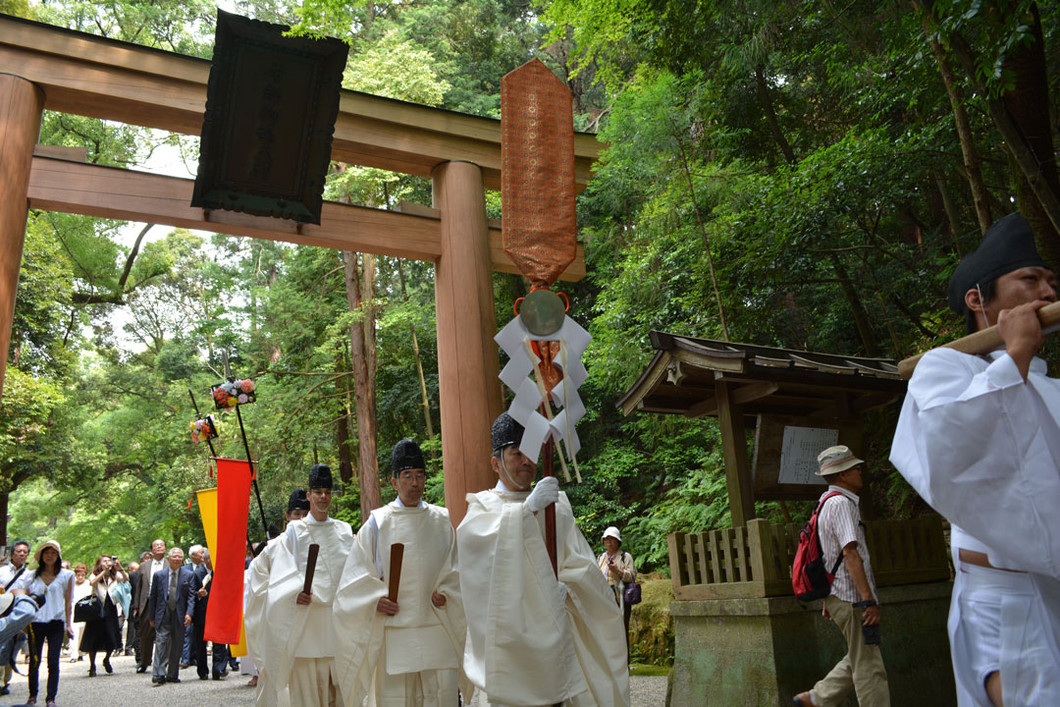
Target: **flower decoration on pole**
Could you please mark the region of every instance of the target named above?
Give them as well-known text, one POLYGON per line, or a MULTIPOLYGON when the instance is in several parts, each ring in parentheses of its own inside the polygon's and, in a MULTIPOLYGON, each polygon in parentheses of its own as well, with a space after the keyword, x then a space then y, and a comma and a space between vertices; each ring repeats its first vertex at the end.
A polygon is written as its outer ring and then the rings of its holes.
POLYGON ((255 385, 253 379, 231 379, 211 387, 211 392, 216 408, 222 410, 235 407, 241 405, 255 402, 255 385))
POLYGON ((207 441, 217 437, 218 433, 215 418, 211 415, 207 415, 206 417, 198 419, 190 423, 191 432, 191 436, 193 443, 199 443, 207 441))

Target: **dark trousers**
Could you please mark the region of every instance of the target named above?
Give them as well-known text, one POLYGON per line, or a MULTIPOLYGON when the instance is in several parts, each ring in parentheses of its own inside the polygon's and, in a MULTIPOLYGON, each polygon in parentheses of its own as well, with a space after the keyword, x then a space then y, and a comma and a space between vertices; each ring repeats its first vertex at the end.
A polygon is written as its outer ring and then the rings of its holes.
POLYGON ((232 658, 230 654, 230 647, 226 644, 213 643, 213 675, 225 675, 229 669, 232 658))
MULTIPOLYGON (((202 679, 208 678, 210 670, 207 661, 207 642, 204 637, 205 623, 209 597, 207 593, 207 597, 197 599, 192 625, 188 629, 192 636, 191 657, 195 663, 198 676, 202 679)), ((212 672, 215 677, 223 674, 227 671, 228 651, 228 645, 213 643, 212 672)))
POLYGON ((189 660, 195 663, 198 676, 202 678, 208 677, 209 669, 206 658, 207 650, 207 642, 204 638, 205 618, 205 609, 200 610, 199 602, 203 602, 203 598, 199 598, 196 605, 192 623, 187 629, 191 637, 189 660))
MULTIPOLYGON (((202 639, 202 628, 197 628, 197 635, 193 644, 193 656, 196 661, 197 675, 204 680, 210 674, 207 665, 207 641, 202 639)), ((212 673, 215 677, 224 674, 227 670, 228 651, 226 645, 214 643, 212 658, 212 673)))
POLYGON ((151 626, 149 616, 146 608, 139 609, 138 620, 138 630, 140 642, 139 666, 147 670, 151 669, 152 665, 152 657, 155 634, 155 629, 151 626))
POLYGON ((126 629, 125 654, 128 655, 133 651, 139 658, 139 650, 138 621, 127 617, 125 625, 126 629))
POLYGON ((630 643, 629 628, 631 616, 632 606, 628 604, 623 604, 623 619, 625 631, 627 654, 627 665, 630 661, 630 643))
POLYGON ((43 646, 46 640, 48 647, 48 675, 46 701, 50 702, 55 700, 59 678, 59 668, 61 648, 65 632, 63 620, 56 620, 44 623, 33 622, 30 626, 29 635, 30 663, 28 675, 29 697, 35 699, 38 694, 39 684, 39 668, 42 657, 43 646))

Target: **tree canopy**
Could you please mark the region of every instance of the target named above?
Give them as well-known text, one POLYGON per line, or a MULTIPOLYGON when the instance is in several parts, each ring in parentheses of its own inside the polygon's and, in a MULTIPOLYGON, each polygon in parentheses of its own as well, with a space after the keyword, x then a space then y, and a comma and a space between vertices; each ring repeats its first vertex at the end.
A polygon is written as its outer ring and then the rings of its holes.
MULTIPOLYGON (((616 524, 643 569, 666 569, 666 533, 726 526, 729 520, 718 432, 713 421, 618 413, 614 404, 650 360, 649 330, 841 354, 902 358, 961 334, 961 322, 945 308, 945 285, 960 255, 975 247, 987 224, 1016 209, 1028 216, 1046 258, 1060 254, 1060 190, 1053 141, 1058 79, 1057 8, 1030 2, 833 2, 540 0, 530 5, 499 0, 424 0, 408 3, 261 0, 236 3, 239 12, 350 42, 345 87, 478 115, 498 117, 500 76, 538 56, 572 88, 577 128, 595 130, 606 148, 577 209, 589 277, 569 287, 573 316, 591 331, 580 461, 585 482, 567 488, 588 538, 616 524)), ((0 490, 12 494, 10 535, 59 538, 81 560, 104 551, 133 554, 159 535, 176 544, 202 539, 192 491, 208 484, 206 448, 190 442, 191 390, 205 413, 209 387, 231 372, 258 382, 258 399, 243 415, 270 519, 277 522, 288 492, 318 460, 351 471, 336 513, 356 524, 361 520, 357 359, 350 332, 368 320, 374 340, 375 455, 385 501, 389 449, 402 436, 422 440, 431 462, 427 499, 443 501, 432 265, 383 257, 355 264, 365 298, 350 300, 348 253, 34 211, 29 221, 0 419, 0 490)), ((1 10, 78 30, 204 57, 210 54, 212 8, 201 3, 5 3, 1 10)), ((162 146, 195 155, 195 142, 80 116, 46 114, 41 142, 86 147, 90 161, 123 166, 141 164, 162 146)), ((388 209, 402 200, 430 204, 429 181, 336 163, 326 198, 388 209)), ((876 512, 900 518, 926 510, 885 461, 895 410, 883 410, 870 419, 866 441, 876 512)), ((508 322, 511 303, 527 289, 518 277, 497 274, 493 281, 498 323, 508 322)), ((244 457, 235 416, 224 413, 218 454, 244 457)), ((777 505, 762 503, 758 513, 780 519, 777 505)), ((499 194, 488 194, 490 215, 499 216, 499 194)))

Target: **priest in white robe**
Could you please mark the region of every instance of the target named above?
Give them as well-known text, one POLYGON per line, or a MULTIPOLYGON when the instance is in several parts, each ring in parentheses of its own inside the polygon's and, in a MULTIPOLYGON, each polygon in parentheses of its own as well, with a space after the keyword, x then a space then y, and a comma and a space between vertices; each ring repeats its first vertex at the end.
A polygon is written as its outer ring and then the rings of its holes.
POLYGON ((492 707, 533 707, 559 704, 610 707, 630 704, 629 682, 622 614, 596 564, 594 553, 575 524, 570 504, 555 478, 545 477, 530 489, 537 475, 537 466, 519 450, 524 428, 505 413, 493 424, 491 466, 499 478, 496 488, 467 496, 468 510, 457 531, 461 592, 466 601, 468 636, 464 657, 465 672, 492 707), (554 501, 556 508, 558 581, 553 572, 545 543, 543 509, 554 501))
POLYGON ((1056 277, 1036 250, 1030 225, 1015 213, 993 224, 978 249, 961 262, 949 283, 950 308, 966 316, 969 333, 997 324, 1006 348, 986 356, 974 356, 947 349, 930 350, 919 362, 910 383, 892 446, 891 461, 920 495, 952 523, 951 546, 957 571, 950 610, 949 629, 959 705, 1060 704, 1060 513, 1060 381, 1046 376, 1045 362, 1035 356, 1043 340, 1036 309, 1056 300, 1056 277))
MULTIPOLYGON (((307 493, 304 488, 296 488, 290 493, 287 508, 284 515, 284 529, 293 521, 304 519, 309 513, 310 507, 307 493)), ((261 681, 258 669, 253 659, 255 652, 252 647, 248 646, 246 659, 240 661, 240 674, 249 675, 248 687, 258 687, 261 681)), ((251 598, 250 586, 252 569, 248 566, 244 575, 244 595, 243 600, 244 618, 247 614, 247 608, 251 598)), ((265 548, 258 544, 251 548, 254 558, 266 550, 268 545, 277 542, 284 542, 282 533, 264 542, 265 548)), ((260 685, 258 695, 264 690, 264 684, 260 685)), ((272 562, 270 558, 261 562, 272 562)), ((287 700, 281 700, 286 704, 287 700)))
POLYGON ((285 702, 302 707, 342 705, 334 659, 337 642, 332 608, 336 590, 353 541, 352 530, 348 523, 328 517, 332 496, 332 476, 328 465, 318 464, 310 469, 308 497, 311 511, 304 519, 291 522, 283 535, 271 542, 251 564, 249 597, 245 620, 248 648, 261 676, 258 704, 271 706, 285 702), (313 544, 320 546, 311 592, 303 592, 309 548, 313 544))
MULTIPOLYGON (((335 616, 338 632, 337 668, 345 704, 360 706, 366 695, 375 707, 455 707, 459 704, 458 677, 467 633, 459 587, 455 533, 446 509, 422 501, 426 478, 423 453, 413 440, 401 440, 392 451, 392 484, 399 496, 393 502, 375 510, 359 531, 336 594, 335 616), (396 602, 388 598, 392 548, 397 543, 404 544, 396 602)), ((470 699, 470 683, 464 683, 465 701, 470 699)))

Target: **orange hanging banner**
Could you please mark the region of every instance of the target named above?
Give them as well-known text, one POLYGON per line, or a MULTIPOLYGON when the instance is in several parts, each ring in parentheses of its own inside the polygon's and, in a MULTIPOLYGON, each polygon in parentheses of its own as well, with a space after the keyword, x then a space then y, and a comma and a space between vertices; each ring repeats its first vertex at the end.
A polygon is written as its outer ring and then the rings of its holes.
POLYGON ((576 257, 576 188, 572 102, 570 88, 538 59, 533 59, 501 79, 502 201, 502 226, 505 251, 534 288, 549 287, 576 257))

